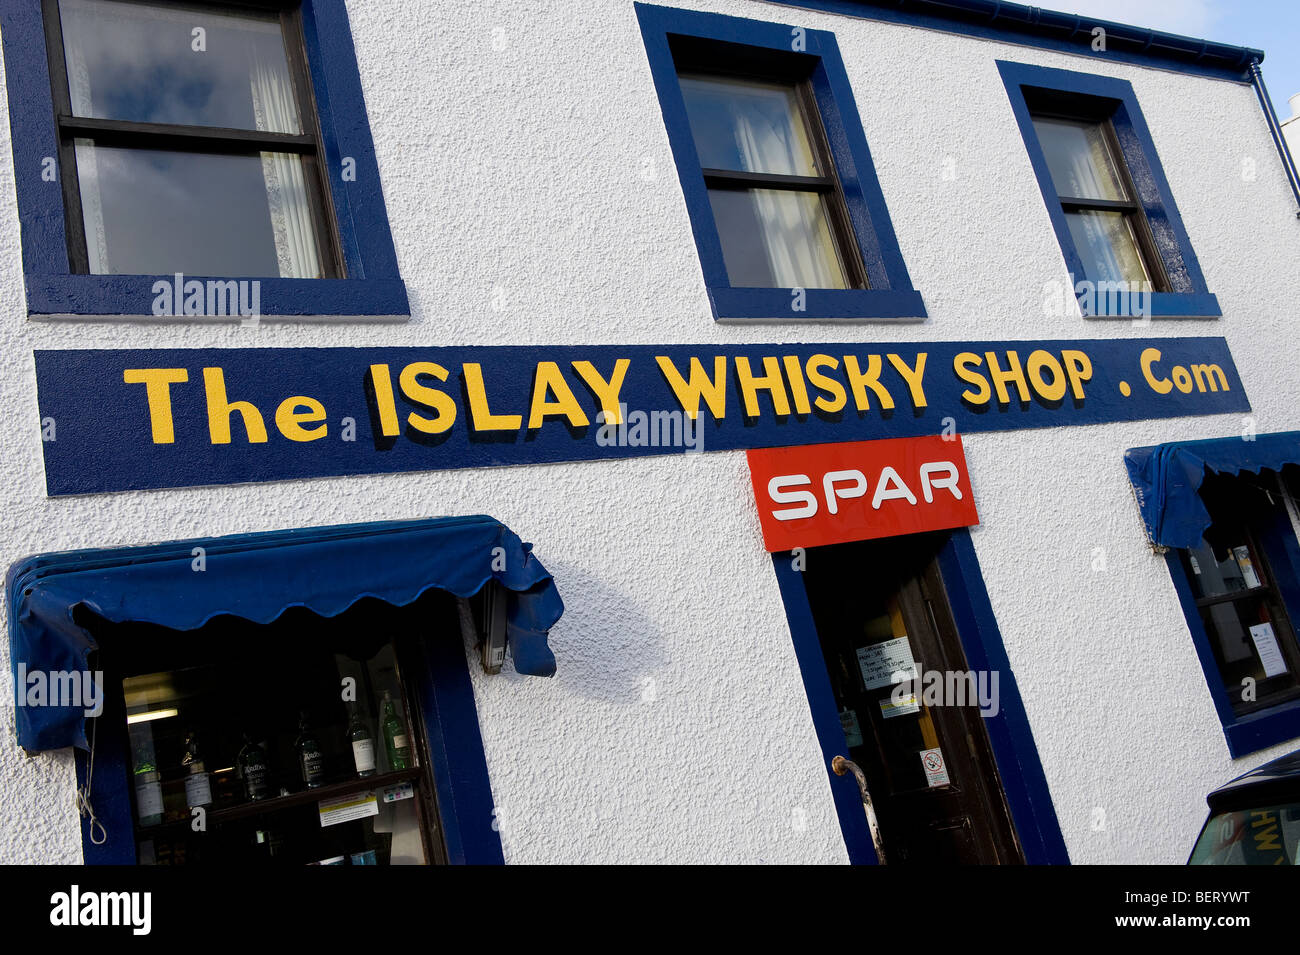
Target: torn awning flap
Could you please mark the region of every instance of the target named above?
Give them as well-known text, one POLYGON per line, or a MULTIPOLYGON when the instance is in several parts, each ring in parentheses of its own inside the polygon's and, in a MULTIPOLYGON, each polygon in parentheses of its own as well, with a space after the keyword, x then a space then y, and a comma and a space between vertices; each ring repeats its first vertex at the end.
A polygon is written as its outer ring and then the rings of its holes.
POLYGON ((1255 473, 1268 469, 1277 471, 1287 465, 1300 463, 1300 432, 1282 432, 1238 437, 1167 443, 1151 447, 1129 449, 1125 454, 1125 461, 1141 514, 1153 544, 1176 548, 1190 548, 1199 545, 1212 520, 1199 493, 1206 469, 1230 474, 1255 473))
POLYGON ((548 632, 564 611, 550 573, 513 532, 491 517, 475 516, 295 529, 134 547, 54 553, 26 558, 11 566, 7 575, 11 668, 14 675, 18 743, 30 752, 75 746, 87 749, 83 708, 74 706, 28 706, 20 697, 18 671, 52 673, 85 671, 96 641, 73 617, 80 605, 111 621, 148 623, 190 631, 219 615, 228 614, 267 624, 291 606, 303 606, 325 617, 337 615, 364 597, 374 597, 402 607, 432 588, 468 598, 494 579, 507 589, 507 637, 516 671, 526 675, 552 676, 556 659, 547 644, 548 632), (193 569, 198 554, 203 558, 203 571, 193 569))

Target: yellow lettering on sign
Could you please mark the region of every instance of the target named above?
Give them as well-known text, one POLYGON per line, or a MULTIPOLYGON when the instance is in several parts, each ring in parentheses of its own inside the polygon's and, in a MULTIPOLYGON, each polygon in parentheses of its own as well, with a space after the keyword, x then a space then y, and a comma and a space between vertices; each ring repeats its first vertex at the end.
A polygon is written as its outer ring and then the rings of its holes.
POLYGON ((1084 351, 1068 349, 1062 351, 1061 356, 1070 385, 1071 393, 1076 400, 1083 400, 1085 396, 1083 388, 1083 383, 1090 381, 1093 374, 1092 364, 1088 356, 1084 351))
POLYGON ((307 442, 326 437, 328 425, 323 423, 316 428, 308 429, 302 427, 303 423, 322 422, 326 419, 325 407, 317 400, 307 396, 295 396, 285 399, 277 408, 275 419, 278 430, 289 440, 297 442, 307 442), (298 411, 303 407, 306 411, 298 411))
POLYGON ((604 412, 604 424, 621 424, 620 394, 626 374, 631 362, 626 358, 620 358, 615 363, 614 370, 608 382, 603 378, 590 361, 572 361, 573 367, 596 396, 604 412))
POLYGON ((124 384, 145 384, 153 444, 174 444, 174 425, 170 397, 170 384, 188 382, 188 373, 186 369, 125 369, 123 373, 124 384))
POLYGON ((547 416, 565 416, 573 427, 585 427, 590 423, 560 370, 556 362, 538 362, 536 370, 528 426, 530 430, 540 427, 547 416), (554 395, 553 401, 547 395, 554 395))
POLYGON ((954 370, 960 379, 970 384, 978 387, 979 391, 964 390, 961 396, 963 400, 972 405, 987 405, 992 396, 992 391, 986 378, 979 372, 972 370, 972 366, 977 367, 983 363, 983 358, 972 352, 962 352, 954 356, 953 363, 954 370))
POLYGON ((478 363, 464 363, 463 374, 473 427, 477 431, 505 431, 518 430, 522 424, 522 415, 498 415, 491 412, 486 396, 481 367, 478 363))
POLYGON ((372 364, 369 369, 372 386, 375 394, 377 411, 382 435, 386 437, 395 437, 401 432, 396 411, 390 371, 388 364, 372 364))
POLYGON ((927 403, 923 389, 923 376, 928 353, 921 352, 916 355, 916 363, 915 368, 910 367, 900 356, 892 353, 887 356, 891 364, 904 380, 909 388, 912 402, 915 408, 919 409, 927 407, 927 403))
POLYGON ((1151 367, 1161 359, 1161 353, 1159 349, 1150 347, 1143 351, 1140 357, 1140 364, 1142 373, 1148 384, 1153 390, 1160 394, 1167 394, 1173 389, 1173 385, 1168 378, 1156 378, 1151 367))
POLYGON ((847 403, 847 393, 839 380, 820 373, 821 368, 837 369, 839 365, 838 359, 824 354, 815 354, 808 359, 806 367, 808 381, 817 388, 826 393, 829 397, 818 396, 813 402, 821 411, 832 414, 841 411, 847 403))
POLYGON ((219 367, 203 368, 210 436, 212 444, 231 444, 230 416, 237 411, 241 415, 250 443, 266 443, 268 438, 263 418, 256 406, 247 401, 228 401, 223 369, 219 367))
POLYGON ((805 416, 811 412, 811 406, 800 360, 797 356, 784 356, 782 360, 790 387, 796 413, 805 416))
POLYGON ((878 380, 882 367, 882 360, 879 354, 868 355, 868 367, 866 373, 861 372, 857 357, 852 355, 844 355, 844 366, 854 397, 857 410, 866 411, 870 409, 870 402, 866 393, 868 387, 873 391, 884 410, 894 409, 894 402, 889 392, 878 380))
POLYGON ((693 420, 698 417, 700 402, 702 398, 715 419, 721 420, 725 417, 726 403, 726 377, 727 357, 720 355, 714 357, 714 372, 711 380, 705 372, 702 364, 698 358, 693 356, 690 360, 689 380, 685 380, 667 356, 656 356, 656 361, 685 413, 693 420))
POLYGON ((399 378, 400 389, 405 397, 436 412, 435 416, 430 418, 411 412, 406 419, 410 427, 427 434, 440 434, 451 428, 457 418, 457 408, 453 399, 443 391, 421 383, 418 378, 426 375, 445 382, 448 375, 447 369, 433 362, 416 362, 406 366, 402 371, 399 378))
POLYGON ((736 373, 744 407, 746 417, 755 418, 761 414, 757 398, 757 391, 766 390, 770 393, 776 414, 787 415, 791 412, 784 382, 776 358, 770 356, 763 358, 764 375, 753 376, 748 358, 744 356, 735 356, 736 373))

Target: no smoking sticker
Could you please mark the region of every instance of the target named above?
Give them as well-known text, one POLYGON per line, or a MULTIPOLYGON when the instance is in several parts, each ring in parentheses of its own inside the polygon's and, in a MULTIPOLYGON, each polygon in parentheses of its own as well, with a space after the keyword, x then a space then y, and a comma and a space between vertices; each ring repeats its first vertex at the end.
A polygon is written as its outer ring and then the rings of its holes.
POLYGON ((945 786, 951 784, 944 758, 939 748, 920 751, 920 755, 928 786, 932 787, 945 786))

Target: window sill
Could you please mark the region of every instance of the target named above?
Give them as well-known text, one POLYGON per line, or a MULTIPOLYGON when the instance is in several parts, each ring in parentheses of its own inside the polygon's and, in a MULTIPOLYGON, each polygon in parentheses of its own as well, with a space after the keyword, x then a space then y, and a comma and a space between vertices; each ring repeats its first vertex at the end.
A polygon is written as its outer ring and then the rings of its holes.
POLYGON ((1086 319, 1193 319, 1222 317, 1222 313, 1216 296, 1211 293, 1151 293, 1149 315, 1143 310, 1129 309, 1129 302, 1123 300, 1113 303, 1117 307, 1112 310, 1106 308, 1111 302, 1101 302, 1102 309, 1093 315, 1084 297, 1080 299, 1080 307, 1086 319))
POLYGON ((1293 699, 1237 718, 1223 727, 1230 754, 1235 759, 1285 741, 1300 738, 1300 699, 1293 699))
POLYGON ((257 320, 280 321, 327 320, 406 321, 410 315, 405 283, 399 279, 314 279, 254 278, 241 279, 183 276, 183 282, 202 281, 205 292, 200 310, 186 311, 184 298, 171 302, 176 275, 40 275, 26 274, 25 279, 28 315, 31 320, 117 320, 155 322, 243 321, 253 317, 247 305, 255 303, 257 320), (246 289, 243 312, 237 292, 232 298, 233 306, 223 305, 220 291, 213 294, 213 308, 208 307, 209 282, 259 283, 246 289), (165 283, 169 291, 156 293, 155 283, 165 283))
POLYGON ((928 317, 920 293, 914 290, 871 289, 867 290, 840 290, 814 289, 802 290, 802 302, 795 289, 710 287, 708 293, 715 320, 721 322, 746 321, 787 322, 832 321, 921 321, 928 317))

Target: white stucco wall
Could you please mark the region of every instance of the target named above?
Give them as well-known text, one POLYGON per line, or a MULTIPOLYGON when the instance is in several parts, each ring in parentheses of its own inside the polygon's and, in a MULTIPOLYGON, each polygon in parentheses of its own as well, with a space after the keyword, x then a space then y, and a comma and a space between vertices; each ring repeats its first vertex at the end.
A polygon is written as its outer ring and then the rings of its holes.
MULTIPOLYGON (((722 326, 712 322, 689 224, 631 0, 538 4, 353 0, 349 10, 396 248, 413 307, 407 325, 163 325, 26 321, 11 157, 0 168, 0 440, 0 567, 32 552, 145 542, 303 525, 488 512, 522 535, 554 574, 568 610, 552 636, 560 673, 551 680, 471 672, 509 862, 841 862, 847 859, 741 452, 672 458, 318 480, 48 500, 44 494, 32 350, 38 348, 630 343, 864 342, 1226 335, 1262 432, 1297 427, 1293 302, 1300 300, 1300 223, 1251 87, 987 41, 740 0, 681 0, 678 5, 835 31, 904 257, 931 318, 915 325, 722 326), (998 57, 1131 80, 1222 320, 1127 325, 1044 314, 1044 283, 1065 280, 1065 266, 999 76, 998 57), (1259 175, 1242 179, 1244 157, 1254 157, 1259 175)), ((1239 416, 969 435, 965 443, 982 524, 972 535, 1072 860, 1079 862, 1182 862, 1202 819, 1204 792, 1291 745, 1231 761, 1165 565, 1146 548, 1120 456, 1128 446, 1241 433, 1239 416), (1104 549, 1106 571, 1093 572, 1094 549, 1104 549)), ((0 861, 80 861, 70 754, 24 757, 7 711, 0 749, 0 861)), ((0 691, 13 698, 6 666, 0 691)))

